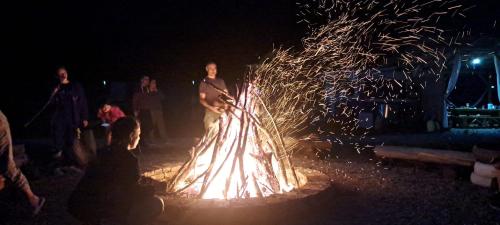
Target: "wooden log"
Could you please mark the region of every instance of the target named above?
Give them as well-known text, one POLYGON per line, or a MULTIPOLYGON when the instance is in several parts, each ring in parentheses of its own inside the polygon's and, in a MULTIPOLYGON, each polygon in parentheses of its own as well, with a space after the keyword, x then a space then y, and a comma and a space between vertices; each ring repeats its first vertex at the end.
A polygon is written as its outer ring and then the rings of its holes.
POLYGON ((374 150, 376 156, 384 158, 391 158, 413 160, 419 161, 454 165, 469 166, 473 166, 475 161, 474 157, 472 153, 455 151, 435 149, 430 149, 413 147, 399 146, 376 146, 374 150))

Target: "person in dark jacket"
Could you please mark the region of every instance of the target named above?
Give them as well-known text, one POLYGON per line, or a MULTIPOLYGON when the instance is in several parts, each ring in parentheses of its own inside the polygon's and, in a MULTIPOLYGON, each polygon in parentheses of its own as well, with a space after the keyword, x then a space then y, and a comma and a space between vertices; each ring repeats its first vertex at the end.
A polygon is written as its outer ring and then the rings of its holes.
POLYGON ((98 223, 105 219, 117 221, 128 224, 146 225, 151 223, 156 217, 162 213, 164 208, 162 199, 155 196, 153 187, 140 184, 141 177, 137 158, 130 152, 138 146, 141 131, 139 123, 133 117, 125 117, 117 120, 111 127, 111 145, 105 150, 103 150, 97 161, 90 164, 86 172, 75 189, 70 197, 68 204, 68 210, 75 217, 87 223, 98 223))
POLYGON ((5 183, 12 184, 12 186, 19 190, 23 192, 32 207, 33 211, 33 215, 37 215, 39 213, 45 202, 45 198, 38 196, 32 192, 31 188, 27 179, 26 178, 16 165, 14 160, 12 140, 10 131, 10 127, 7 119, 5 115, 0 110, 0 191, 6 186, 5 183))
POLYGON ((149 135, 153 127, 152 122, 150 110, 152 105, 148 102, 149 100, 148 96, 150 92, 150 76, 143 76, 140 81, 139 88, 134 92, 132 102, 134 116, 139 119, 141 125, 141 129, 143 133, 142 139, 143 139, 141 144, 146 144, 146 142, 150 142, 149 135))
POLYGON ((77 164, 75 156, 74 147, 75 141, 78 136, 81 129, 87 127, 88 123, 88 111, 87 100, 82 86, 76 82, 70 82, 66 68, 62 67, 57 70, 57 75, 59 79, 59 83, 53 92, 53 96, 51 100, 54 110, 51 122, 51 128, 53 140, 53 145, 56 151, 58 157, 62 155, 65 163, 72 166, 77 164))
POLYGON ((163 104, 164 96, 161 90, 158 89, 157 85, 157 81, 153 79, 150 83, 150 91, 147 97, 150 105, 150 110, 153 128, 150 134, 150 139, 153 140, 155 139, 155 133, 157 134, 156 136, 161 140, 165 140, 167 136, 165 125, 163 108, 163 104))

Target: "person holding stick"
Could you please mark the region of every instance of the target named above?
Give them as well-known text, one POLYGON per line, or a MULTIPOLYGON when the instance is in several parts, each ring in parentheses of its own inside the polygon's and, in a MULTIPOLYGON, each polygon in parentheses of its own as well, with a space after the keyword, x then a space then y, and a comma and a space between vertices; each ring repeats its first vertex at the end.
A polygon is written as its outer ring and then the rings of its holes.
POLYGON ((51 98, 51 104, 54 109, 51 122, 51 128, 53 140, 53 145, 56 151, 56 158, 60 158, 62 156, 64 163, 71 167, 79 164, 75 153, 75 142, 81 130, 82 129, 88 126, 88 111, 87 100, 83 88, 79 83, 70 81, 66 67, 59 67, 57 70, 57 75, 60 82, 54 90, 53 98, 51 98))
POLYGON ((217 64, 214 62, 208 62, 205 66, 205 68, 207 75, 202 81, 199 86, 199 99, 200 103, 205 109, 204 123, 204 127, 206 131, 217 121, 220 116, 226 109, 226 104, 220 100, 221 90, 226 93, 228 92, 226 85, 223 79, 217 77, 217 64))

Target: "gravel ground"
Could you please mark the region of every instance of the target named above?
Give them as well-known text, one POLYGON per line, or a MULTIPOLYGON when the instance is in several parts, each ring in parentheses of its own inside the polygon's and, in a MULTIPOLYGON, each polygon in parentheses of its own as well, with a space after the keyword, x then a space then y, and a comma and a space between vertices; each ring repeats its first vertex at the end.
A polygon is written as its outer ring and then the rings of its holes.
MULTIPOLYGON (((461 171, 457 174, 450 169, 424 164, 398 163, 383 163, 371 158, 370 153, 361 155, 339 155, 339 159, 313 160, 302 158, 295 158, 295 165, 320 170, 331 177, 332 187, 317 196, 301 201, 288 203, 261 209, 250 209, 245 212, 226 212, 224 218, 212 216, 217 214, 200 212, 200 218, 207 217, 202 224, 350 224, 500 224, 500 212, 488 208, 488 197, 494 192, 490 190, 472 185, 467 181, 467 172, 461 171)), ((24 203, 15 203, 20 197, 4 193, 0 197, 0 224, 18 225, 62 225, 81 224, 65 212, 65 201, 81 175, 75 174, 68 174, 60 176, 44 176, 31 182, 35 191, 48 199, 46 206, 37 218, 27 217, 24 203)), ((148 166, 162 162, 169 163, 186 160, 187 151, 171 150, 167 153, 159 151, 145 153, 141 160, 148 166)), ((181 221, 173 221, 172 224, 193 223, 188 219, 181 221)))

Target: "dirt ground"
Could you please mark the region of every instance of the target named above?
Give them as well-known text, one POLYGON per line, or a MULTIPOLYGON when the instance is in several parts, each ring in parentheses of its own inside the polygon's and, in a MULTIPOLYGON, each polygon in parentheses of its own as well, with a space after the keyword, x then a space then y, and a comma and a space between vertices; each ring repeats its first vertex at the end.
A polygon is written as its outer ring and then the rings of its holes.
MULTIPOLYGON (((312 224, 343 224, 347 225, 362 224, 500 224, 500 212, 492 210, 488 205, 488 198, 493 194, 492 190, 475 186, 468 181, 467 170, 432 165, 401 162, 383 162, 374 158, 369 152, 365 154, 333 154, 338 157, 324 160, 295 157, 295 165, 319 170, 331 177, 332 187, 318 195, 307 199, 256 209, 233 210, 200 212, 197 219, 183 218, 168 224, 312 224)), ((66 200, 79 178, 80 174, 67 174, 59 176, 41 176, 31 182, 33 189, 41 195, 47 197, 47 204, 40 215, 35 218, 28 216, 25 203, 18 203, 21 196, 3 193, 0 197, 0 224, 19 225, 76 225, 81 224, 70 216, 65 209, 66 200)), ((184 161, 187 156, 187 150, 165 148, 143 153, 141 160, 146 166, 160 162, 169 163, 184 161)), ((167 215, 178 213, 178 211, 166 211, 167 215)))

